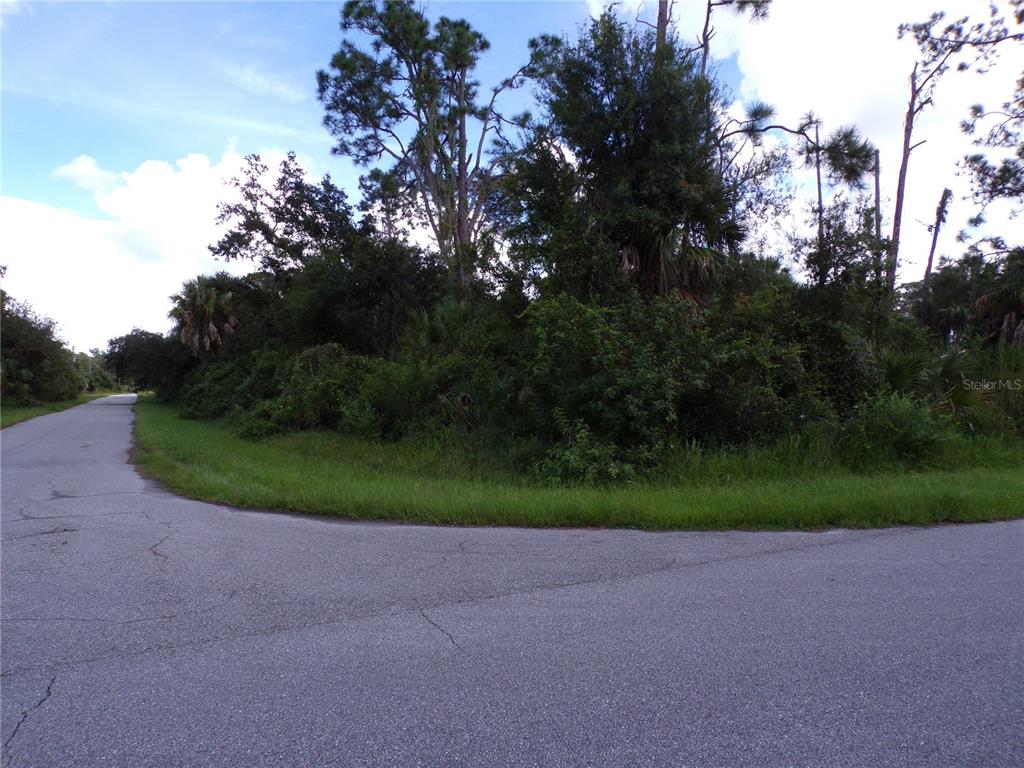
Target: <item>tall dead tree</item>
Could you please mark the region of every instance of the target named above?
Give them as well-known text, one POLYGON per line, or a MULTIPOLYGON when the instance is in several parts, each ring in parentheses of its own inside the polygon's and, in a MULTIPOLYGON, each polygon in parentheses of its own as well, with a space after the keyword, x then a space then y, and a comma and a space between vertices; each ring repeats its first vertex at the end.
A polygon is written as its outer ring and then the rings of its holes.
POLYGON ((946 213, 949 208, 949 202, 953 196, 952 189, 947 187, 942 190, 942 195, 939 199, 939 204, 935 211, 935 222, 932 226, 932 246, 928 252, 928 264, 925 268, 925 279, 921 287, 921 322, 925 323, 927 318, 929 289, 932 276, 932 265, 935 261, 935 249, 939 242, 939 230, 946 221, 946 213))
POLYGON ((877 250, 874 266, 874 276, 876 283, 880 285, 883 275, 883 258, 881 228, 882 223, 881 218, 880 170, 880 151, 876 148, 874 152, 874 165, 873 169, 874 181, 874 231, 877 250))
POLYGON ((915 64, 910 77, 910 94, 905 118, 901 162, 896 193, 892 236, 887 254, 886 277, 889 290, 894 292, 899 252, 902 219, 907 179, 907 173, 911 152, 923 142, 913 143, 912 138, 916 119, 933 100, 934 90, 938 80, 955 61, 958 70, 962 71, 974 68, 982 72, 1001 42, 1024 40, 1024 32, 1010 32, 1008 18, 1013 17, 1018 25, 1024 22, 1024 1, 1010 0, 1011 13, 1001 14, 997 2, 989 2, 989 14, 987 20, 971 24, 968 16, 947 23, 943 12, 935 12, 925 22, 901 24, 898 37, 912 36, 921 50, 921 59, 915 64))
POLYGON ((894 207, 892 233, 886 260, 886 282, 890 292, 895 290, 895 284, 902 227, 902 218, 905 200, 907 177, 911 152, 925 142, 912 143, 915 120, 931 102, 935 79, 940 72, 940 68, 936 67, 923 76, 920 72, 920 63, 916 63, 909 78, 910 92, 907 110, 905 114, 901 158, 894 207))
MULTIPOLYGON (((710 58, 710 44, 715 32, 712 23, 713 9, 721 7, 727 8, 738 14, 749 13, 752 19, 762 19, 767 17, 772 0, 707 0, 705 18, 697 49, 701 51, 700 75, 706 78, 707 65, 710 58)), ((663 0, 659 0, 659 20, 660 18, 660 10, 663 0)))

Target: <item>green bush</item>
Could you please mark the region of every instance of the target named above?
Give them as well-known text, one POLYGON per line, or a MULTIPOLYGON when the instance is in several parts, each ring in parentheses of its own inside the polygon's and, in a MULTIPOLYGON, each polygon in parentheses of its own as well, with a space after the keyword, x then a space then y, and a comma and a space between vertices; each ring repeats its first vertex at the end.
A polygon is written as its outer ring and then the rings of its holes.
POLYGON ((256 403, 250 408, 238 413, 236 419, 239 431, 242 436, 250 438, 262 438, 288 431, 288 426, 283 416, 283 405, 277 400, 264 400, 256 403))
POLYGON ((285 423, 296 429, 337 429, 341 423, 345 408, 357 397, 363 380, 372 363, 367 358, 351 355, 341 344, 329 343, 310 348, 300 353, 293 362, 280 398, 285 423))
POLYGON ((229 414, 237 417, 253 408, 259 402, 275 398, 283 387, 283 373, 288 368, 288 359, 285 354, 271 350, 259 350, 234 358, 214 361, 193 373, 190 381, 182 390, 182 415, 186 418, 219 418, 229 414))
POLYGON ((799 431, 805 424, 832 416, 836 407, 820 385, 825 371, 836 372, 838 360, 811 354, 802 340, 807 319, 799 313, 795 285, 770 282, 755 288, 751 294, 742 293, 712 308, 704 317, 705 329, 699 345, 700 358, 686 372, 679 408, 685 436, 720 445, 744 445, 750 443, 768 443, 799 431))
POLYGON ((521 403, 533 429, 553 442, 561 438, 556 413, 572 424, 581 423, 597 442, 615 444, 624 455, 638 448, 652 448, 662 443, 676 422, 677 372, 691 306, 688 302, 667 300, 645 304, 635 297, 621 306, 610 308, 587 306, 572 297, 563 295, 534 302, 526 312, 529 332, 521 403))
MULTIPOLYGON (((541 479, 562 484, 610 484, 633 481, 637 476, 636 468, 632 464, 619 460, 617 447, 613 444, 595 440, 583 422, 578 421, 565 430, 564 441, 551 447, 534 465, 533 474, 541 479)), ((558 421, 565 427, 565 419, 558 415, 558 421)))
POLYGON ((0 343, 0 396, 5 402, 30 405, 72 399, 83 390, 84 382, 76 369, 74 355, 59 339, 55 322, 51 319, 38 315, 29 305, 16 301, 0 289, 0 325, 2 332, 0 343))
POLYGON ((923 401, 900 393, 890 393, 873 397, 861 405, 845 425, 843 447, 846 460, 856 468, 867 468, 887 462, 915 465, 919 465, 934 457, 942 444, 951 438, 950 421, 933 413, 923 401))

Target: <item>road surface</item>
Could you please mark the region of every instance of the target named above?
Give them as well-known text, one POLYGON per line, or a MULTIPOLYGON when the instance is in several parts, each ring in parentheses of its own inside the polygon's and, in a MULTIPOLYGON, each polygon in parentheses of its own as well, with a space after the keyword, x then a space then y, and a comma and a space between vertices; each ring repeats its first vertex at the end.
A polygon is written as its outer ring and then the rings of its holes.
POLYGON ((664 766, 668 767, 817 766, 1024 766, 1024 521, 917 529, 773 533, 662 533, 433 527, 348 522, 237 510, 176 498, 140 478, 129 463, 133 397, 115 396, 12 427, 2 432, 2 764, 27 767, 161 766, 664 766))

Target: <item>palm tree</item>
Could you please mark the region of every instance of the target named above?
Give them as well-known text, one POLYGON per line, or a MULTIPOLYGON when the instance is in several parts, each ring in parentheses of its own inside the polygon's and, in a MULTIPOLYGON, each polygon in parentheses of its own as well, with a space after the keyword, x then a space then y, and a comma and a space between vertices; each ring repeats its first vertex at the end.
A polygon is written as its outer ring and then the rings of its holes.
POLYGON ((233 333, 238 323, 231 310, 231 293, 218 291, 212 279, 204 276, 185 282, 181 292, 172 296, 173 307, 168 315, 176 322, 178 333, 183 343, 198 357, 220 346, 223 342, 223 336, 233 333))

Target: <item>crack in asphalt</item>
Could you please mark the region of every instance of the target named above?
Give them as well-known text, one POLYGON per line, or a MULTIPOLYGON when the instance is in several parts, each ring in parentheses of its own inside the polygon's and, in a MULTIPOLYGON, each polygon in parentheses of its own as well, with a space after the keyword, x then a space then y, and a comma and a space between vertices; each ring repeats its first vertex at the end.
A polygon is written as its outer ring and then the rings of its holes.
POLYGON ((129 556, 106 559, 63 564, 58 566, 35 568, 14 568, 6 569, 5 572, 14 573, 35 573, 57 571, 63 571, 98 565, 103 565, 134 560, 141 555, 129 556))
POLYGON ((23 711, 20 718, 14 727, 10 735, 3 743, 3 748, 4 766, 10 765, 13 755, 12 745, 21 728, 32 712, 38 709, 50 698, 57 676, 53 675, 40 700, 34 705, 28 709, 23 711))
POLYGON ((117 626, 159 621, 167 621, 182 617, 204 615, 224 606, 233 600, 238 594, 238 590, 231 590, 225 599, 198 611, 178 612, 150 617, 144 617, 133 619, 120 619, 96 617, 0 617, 0 624, 10 622, 16 623, 20 622, 29 623, 62 622, 85 623, 102 623, 117 626))
POLYGON ((162 561, 159 567, 162 572, 169 559, 168 555, 159 551, 159 547, 173 534, 169 533, 163 537, 156 543, 149 547, 148 546, 148 551, 157 557, 162 558, 162 561))
POLYGON ((78 666, 101 661, 142 657, 150 654, 189 649, 196 650, 222 642, 242 641, 331 626, 390 617, 398 617, 456 606, 472 605, 498 599, 524 596, 563 589, 632 580, 665 573, 733 561, 740 561, 856 543, 877 538, 888 538, 930 531, 926 528, 903 528, 846 536, 837 540, 764 550, 736 555, 709 558, 680 563, 677 558, 658 566, 631 573, 621 573, 603 577, 546 583, 523 589, 512 590, 443 601, 425 607, 407 608, 370 612, 366 614, 276 626, 270 629, 208 637, 200 640, 180 643, 170 642, 127 653, 108 653, 54 664, 30 665, 5 671, 0 678, 27 672, 78 666))
POLYGON ((469 540, 465 539, 458 542, 456 552, 446 552, 442 554, 440 563, 442 566, 446 565, 449 558, 450 557, 455 554, 460 554, 464 555, 467 554, 465 547, 469 540))
POLYGON ((98 518, 114 516, 126 516, 139 514, 133 510, 128 512, 115 512, 91 514, 75 514, 53 515, 38 516, 30 515, 23 515, 24 520, 55 520, 77 518, 98 518))
POLYGON ((44 531, 36 532, 34 533, 2 538, 0 542, 5 542, 42 536, 64 533, 76 532, 78 529, 66 527, 59 527, 44 531))
POLYGON ((454 647, 461 653, 465 653, 464 649, 459 644, 455 639, 453 635, 431 618, 424 609, 420 609, 419 613, 431 626, 446 636, 454 647))
POLYGON ((91 494, 85 494, 77 495, 67 494, 51 489, 51 496, 43 501, 48 501, 70 499, 79 499, 131 495, 146 495, 143 491, 106 492, 91 494))

